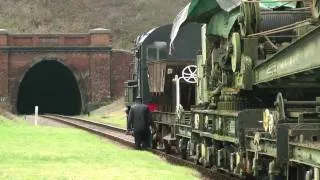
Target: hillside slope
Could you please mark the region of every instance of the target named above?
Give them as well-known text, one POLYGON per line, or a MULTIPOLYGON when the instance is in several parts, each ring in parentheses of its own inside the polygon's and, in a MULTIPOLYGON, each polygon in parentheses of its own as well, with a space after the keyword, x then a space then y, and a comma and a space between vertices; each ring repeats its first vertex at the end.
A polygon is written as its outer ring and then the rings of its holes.
POLYGON ((20 33, 81 33, 86 32, 90 29, 99 27, 108 28, 112 30, 114 38, 114 48, 130 49, 132 46, 132 42, 138 34, 159 25, 171 23, 177 13, 187 4, 188 0, 100 0, 15 0, 0 0, 0 28, 7 29, 11 32, 20 33))

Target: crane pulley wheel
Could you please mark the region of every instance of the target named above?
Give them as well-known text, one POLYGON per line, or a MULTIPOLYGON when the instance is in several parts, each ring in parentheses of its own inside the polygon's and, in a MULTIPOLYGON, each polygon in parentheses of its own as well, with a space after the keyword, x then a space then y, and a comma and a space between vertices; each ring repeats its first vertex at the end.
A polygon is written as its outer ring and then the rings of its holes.
POLYGON ((240 6, 240 16, 238 21, 239 21, 241 35, 244 36, 255 33, 259 32, 260 22, 260 11, 259 2, 253 1, 244 1, 240 6))

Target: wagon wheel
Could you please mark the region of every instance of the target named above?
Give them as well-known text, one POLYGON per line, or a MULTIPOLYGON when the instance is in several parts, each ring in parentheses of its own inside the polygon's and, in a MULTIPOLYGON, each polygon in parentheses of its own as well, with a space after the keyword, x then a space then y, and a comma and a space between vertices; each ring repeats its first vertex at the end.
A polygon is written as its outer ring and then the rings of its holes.
POLYGON ((187 159, 187 143, 185 139, 183 138, 182 138, 178 140, 177 143, 178 145, 177 146, 178 154, 180 154, 180 157, 183 159, 187 159))
POLYGON ((151 148, 153 149, 157 149, 157 138, 156 137, 152 137, 152 141, 151 148))
POLYGON ((182 77, 186 82, 191 83, 192 83, 192 84, 197 82, 197 66, 193 65, 190 65, 186 67, 182 70, 182 77))
POLYGON ((171 151, 171 144, 166 140, 164 140, 164 150, 166 154, 169 154, 171 151))

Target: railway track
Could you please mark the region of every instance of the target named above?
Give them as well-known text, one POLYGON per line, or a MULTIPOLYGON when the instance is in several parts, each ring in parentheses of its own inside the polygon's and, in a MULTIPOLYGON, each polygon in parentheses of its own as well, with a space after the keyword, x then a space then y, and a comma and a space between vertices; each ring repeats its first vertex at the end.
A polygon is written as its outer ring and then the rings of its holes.
MULTIPOLYGON (((66 116, 58 115, 41 115, 41 117, 60 122, 89 132, 112 140, 133 148, 134 146, 134 137, 125 134, 125 129, 106 124, 97 122, 90 121, 83 119, 66 116)), ((225 180, 235 180, 240 178, 231 176, 222 172, 218 170, 205 168, 203 166, 197 165, 190 161, 181 159, 178 156, 167 154, 160 150, 150 149, 151 152, 160 156, 164 158, 168 161, 174 164, 181 165, 193 168, 199 171, 202 175, 204 179, 225 180)))

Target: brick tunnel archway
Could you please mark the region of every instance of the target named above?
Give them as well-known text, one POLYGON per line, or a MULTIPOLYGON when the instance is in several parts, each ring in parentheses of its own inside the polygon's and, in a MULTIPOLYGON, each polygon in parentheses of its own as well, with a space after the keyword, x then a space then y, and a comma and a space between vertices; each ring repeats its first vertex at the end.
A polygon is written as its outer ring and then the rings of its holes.
POLYGON ((56 60, 44 60, 34 65, 27 71, 22 80, 19 86, 17 104, 17 112, 20 114, 30 114, 34 113, 34 106, 39 105, 39 113, 51 113, 69 115, 73 115, 80 114, 82 109, 82 103, 80 90, 76 78, 71 70, 66 66, 60 62, 56 60))

